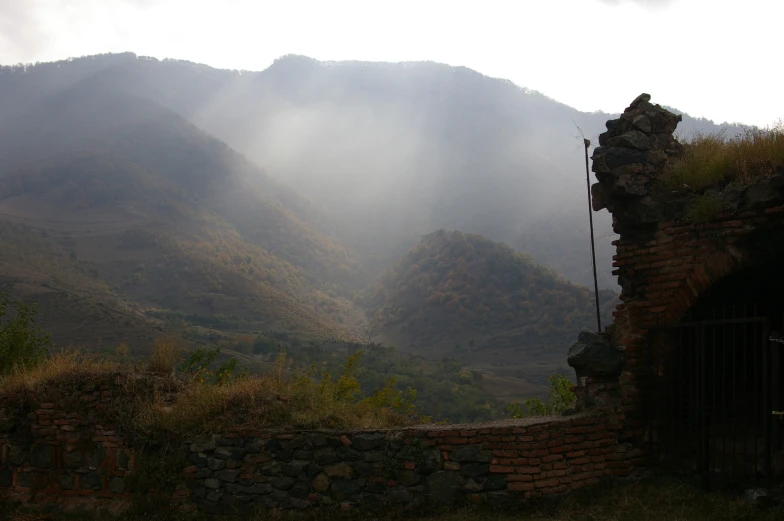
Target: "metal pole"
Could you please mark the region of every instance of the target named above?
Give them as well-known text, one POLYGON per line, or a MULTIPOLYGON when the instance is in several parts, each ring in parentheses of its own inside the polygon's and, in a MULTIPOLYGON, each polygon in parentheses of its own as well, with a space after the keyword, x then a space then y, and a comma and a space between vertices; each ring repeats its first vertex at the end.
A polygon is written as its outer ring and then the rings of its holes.
POLYGON ((590 188, 589 159, 589 154, 590 140, 583 138, 585 150, 586 180, 587 191, 591 242, 592 263, 595 294, 595 298, 597 325, 597 333, 601 333, 602 329, 601 324, 600 309, 597 274, 596 268, 595 247, 594 232, 592 216, 592 209, 590 188))

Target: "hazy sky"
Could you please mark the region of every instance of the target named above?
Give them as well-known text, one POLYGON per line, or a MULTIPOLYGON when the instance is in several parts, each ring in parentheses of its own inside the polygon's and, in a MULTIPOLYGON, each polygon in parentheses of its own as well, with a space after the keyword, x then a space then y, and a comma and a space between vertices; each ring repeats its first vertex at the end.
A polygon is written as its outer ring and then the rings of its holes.
POLYGON ((142 55, 186 59, 223 68, 263 70, 278 56, 295 52, 323 60, 351 59, 387 61, 429 60, 470 67, 490 76, 504 77, 582 110, 620 111, 640 92, 650 92, 656 102, 716 120, 766 125, 784 117, 784 98, 779 94, 784 81, 784 62, 781 58, 780 24, 784 17, 784 0, 252 0, 0 0, 0 64, 53 60, 96 53, 130 51, 142 55))

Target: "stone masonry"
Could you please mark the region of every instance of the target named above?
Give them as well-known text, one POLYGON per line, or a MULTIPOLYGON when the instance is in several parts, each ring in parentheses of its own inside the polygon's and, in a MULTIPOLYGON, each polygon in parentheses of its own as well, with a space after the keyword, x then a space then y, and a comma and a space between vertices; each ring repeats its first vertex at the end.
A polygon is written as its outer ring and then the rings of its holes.
MULTIPOLYGON (((182 508, 212 513, 246 511, 257 509, 370 508, 379 505, 445 505, 556 494, 591 485, 608 476, 627 476, 641 459, 641 453, 618 439, 624 415, 593 413, 564 417, 536 418, 481 425, 428 426, 387 431, 223 432, 185 440, 177 456, 175 482, 166 496, 182 508)), ((145 487, 135 489, 134 478, 150 456, 134 448, 134 433, 120 433, 91 419, 88 407, 65 406, 56 400, 37 404, 24 424, 0 419, 0 498, 5 501, 60 505, 63 509, 78 507, 120 509, 138 494, 147 494, 145 487)), ((76 402, 91 406, 110 406, 113 388, 121 383, 121 375, 84 385, 76 402)))

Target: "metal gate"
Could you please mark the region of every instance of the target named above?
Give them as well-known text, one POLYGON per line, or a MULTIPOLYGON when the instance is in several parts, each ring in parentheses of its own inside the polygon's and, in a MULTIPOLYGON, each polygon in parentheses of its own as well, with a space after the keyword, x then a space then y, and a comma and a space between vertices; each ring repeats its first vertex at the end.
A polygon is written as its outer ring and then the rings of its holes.
POLYGON ((780 381, 782 344, 771 336, 768 317, 757 315, 756 305, 713 311, 711 319, 686 321, 673 326, 655 328, 651 332, 650 384, 646 393, 650 449, 660 466, 700 474, 705 487, 728 485, 770 487, 784 476, 784 454, 782 450, 782 416, 775 413, 782 410, 780 381))

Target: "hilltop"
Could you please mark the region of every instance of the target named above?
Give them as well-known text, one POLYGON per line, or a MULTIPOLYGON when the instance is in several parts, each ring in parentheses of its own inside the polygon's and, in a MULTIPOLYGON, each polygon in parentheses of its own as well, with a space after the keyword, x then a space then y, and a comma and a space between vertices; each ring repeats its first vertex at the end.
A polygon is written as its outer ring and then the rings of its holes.
MULTIPOLYGON (((373 311, 373 331, 379 338, 429 358, 453 357, 472 367, 485 369, 493 373, 525 379, 533 378, 539 384, 556 369, 564 369, 563 350, 580 330, 595 329, 594 298, 588 288, 570 282, 554 269, 537 264, 528 256, 517 252, 505 244, 494 242, 475 234, 440 230, 426 236, 386 273, 367 300, 373 311)), ((604 320, 607 324, 614 301, 613 294, 602 294, 604 320)))

